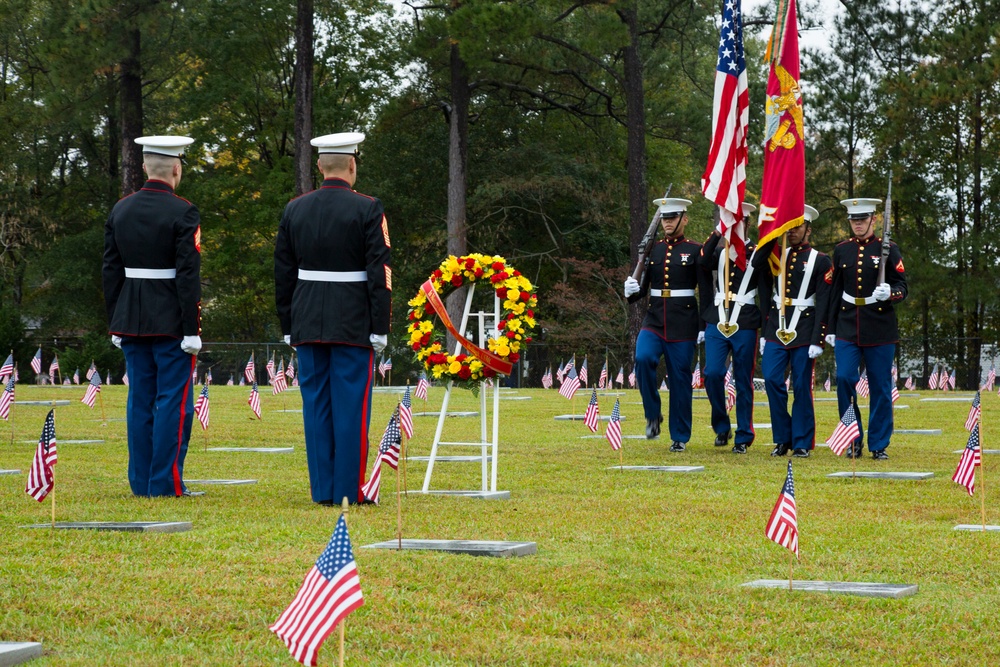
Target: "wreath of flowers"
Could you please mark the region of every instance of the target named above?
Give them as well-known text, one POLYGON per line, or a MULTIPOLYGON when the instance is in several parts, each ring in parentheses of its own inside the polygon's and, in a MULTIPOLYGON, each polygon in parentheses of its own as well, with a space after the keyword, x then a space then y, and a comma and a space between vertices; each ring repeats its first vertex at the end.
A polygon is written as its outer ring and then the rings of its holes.
MULTIPOLYGON (((458 257, 452 255, 445 259, 429 278, 434 289, 443 299, 455 289, 476 281, 488 280, 496 294, 502 301, 501 319, 497 326, 500 335, 487 341, 488 351, 513 364, 519 360, 523 346, 531 342, 536 321, 533 309, 537 303, 531 282, 518 271, 509 266, 503 257, 478 254, 469 254, 458 257)), ((435 326, 436 313, 422 291, 409 301, 407 336, 406 341, 428 373, 437 379, 450 380, 469 388, 477 388, 480 380, 497 376, 497 372, 473 356, 464 353, 456 355, 449 354, 444 346, 445 332, 435 326)))

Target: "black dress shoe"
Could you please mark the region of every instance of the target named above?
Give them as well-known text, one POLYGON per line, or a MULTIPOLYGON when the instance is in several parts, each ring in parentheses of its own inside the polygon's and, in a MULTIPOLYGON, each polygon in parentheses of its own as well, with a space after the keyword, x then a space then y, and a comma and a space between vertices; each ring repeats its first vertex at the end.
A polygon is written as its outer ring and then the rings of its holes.
POLYGON ((854 446, 848 448, 846 452, 846 458, 852 459, 861 457, 863 453, 863 442, 857 441, 852 445, 854 446))
POLYGON ((792 456, 796 458, 808 458, 810 455, 810 450, 801 448, 797 448, 792 451, 792 456))
POLYGON ((205 491, 198 491, 184 490, 182 493, 182 497, 199 497, 205 495, 205 491))
POLYGON ((316 503, 322 506, 334 506, 335 502, 332 500, 326 500, 322 501, 319 501, 316 503))
POLYGON ((887 453, 883 450, 872 451, 872 458, 875 460, 888 460, 889 458, 887 453))
POLYGON ((736 454, 747 454, 747 444, 743 443, 735 443, 731 451, 736 454))
POLYGON ((671 452, 684 452, 686 448, 686 444, 678 441, 673 441, 671 446, 669 450, 671 452))
POLYGON ((773 457, 784 457, 788 452, 790 448, 790 445, 786 443, 779 443, 775 445, 775 446, 770 455, 773 457))
POLYGON ((727 431, 721 434, 717 434, 714 442, 714 446, 718 447, 727 446, 731 431, 727 431))
POLYGON ((655 439, 659 437, 660 433, 660 425, 664 419, 661 414, 658 419, 647 420, 646 431, 646 439, 655 439))

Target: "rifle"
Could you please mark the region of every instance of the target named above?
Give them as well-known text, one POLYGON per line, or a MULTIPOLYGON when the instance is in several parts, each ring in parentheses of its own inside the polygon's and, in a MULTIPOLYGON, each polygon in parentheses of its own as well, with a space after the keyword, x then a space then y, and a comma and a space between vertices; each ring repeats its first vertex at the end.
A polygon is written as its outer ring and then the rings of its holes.
POLYGON ((884 210, 883 230, 881 250, 881 260, 878 271, 878 284, 885 283, 886 266, 890 252, 890 242, 892 203, 892 172, 890 171, 888 187, 884 210))
MULTIPOLYGON (((637 264, 631 276, 634 279, 641 283, 645 260, 654 242, 661 217, 658 206, 657 209, 646 232, 638 246, 638 257, 637 264)), ((668 187, 663 198, 668 198, 672 187, 672 182, 668 187)))

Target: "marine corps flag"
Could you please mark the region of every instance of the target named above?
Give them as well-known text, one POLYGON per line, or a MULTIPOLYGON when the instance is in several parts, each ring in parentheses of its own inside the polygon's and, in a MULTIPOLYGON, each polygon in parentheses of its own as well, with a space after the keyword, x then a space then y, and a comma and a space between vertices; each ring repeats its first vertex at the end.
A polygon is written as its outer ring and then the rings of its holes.
MULTIPOLYGON (((764 165, 759 217, 759 246, 764 244, 803 223, 805 200, 805 149, 803 137, 803 106, 799 82, 800 73, 796 5, 795 0, 780 0, 776 22, 769 42, 767 58, 770 62, 765 114, 764 165)), ((770 261, 773 274, 779 274, 781 247, 776 243, 770 261)))

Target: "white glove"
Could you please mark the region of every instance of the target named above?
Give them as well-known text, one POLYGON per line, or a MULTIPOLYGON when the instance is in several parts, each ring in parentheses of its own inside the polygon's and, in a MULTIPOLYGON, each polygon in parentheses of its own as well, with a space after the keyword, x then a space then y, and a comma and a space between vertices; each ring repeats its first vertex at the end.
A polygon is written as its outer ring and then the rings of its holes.
POLYGON ((197 355, 202 347, 202 342, 200 336, 184 336, 180 344, 181 349, 185 352, 192 355, 197 355))
POLYGON ((121 349, 122 345, 122 337, 117 335, 111 335, 111 342, 116 348, 121 349))
POLYGON ((889 299, 891 295, 890 287, 888 283, 882 283, 876 287, 873 293, 874 298, 878 301, 885 301, 889 299))
POLYGON ((825 336, 825 340, 827 344, 828 345, 832 348, 836 346, 835 345, 836 338, 835 334, 829 334, 825 336))
POLYGON ((291 346, 291 336, 286 334, 283 337, 285 344, 291 346))
POLYGON ((373 347, 376 354, 380 354, 387 346, 387 335, 379 335, 374 333, 369 335, 370 341, 373 347))
POLYGON ((760 354, 763 355, 765 349, 766 341, 763 337, 762 337, 759 342, 759 346, 760 354))
POLYGON ((697 338, 696 344, 700 345, 704 343, 705 339, 705 332, 703 331, 699 331, 697 338))
POLYGON ((815 359, 821 356, 824 352, 823 348, 817 345, 809 345, 808 355, 810 359, 815 359))
POLYGON ((625 280, 624 285, 624 296, 628 298, 636 294, 640 291, 640 286, 637 280, 632 277, 630 277, 625 280))

